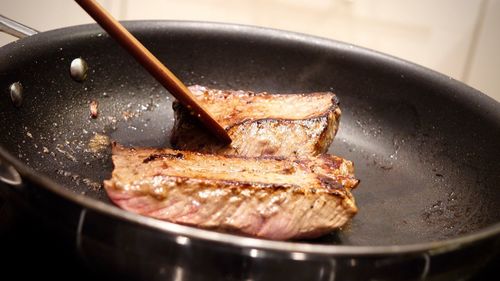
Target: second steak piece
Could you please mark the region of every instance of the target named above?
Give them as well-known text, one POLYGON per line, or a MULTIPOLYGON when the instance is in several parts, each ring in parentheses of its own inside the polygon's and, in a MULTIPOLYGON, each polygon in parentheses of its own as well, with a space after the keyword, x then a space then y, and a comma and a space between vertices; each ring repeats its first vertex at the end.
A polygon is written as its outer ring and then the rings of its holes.
POLYGON ((326 152, 337 131, 341 112, 339 108, 336 96, 330 92, 322 92, 302 94, 280 94, 258 93, 247 91, 219 90, 211 89, 201 86, 188 87, 194 95, 226 130, 229 134, 233 141, 229 146, 223 146, 200 125, 196 119, 190 116, 189 112, 178 103, 174 103, 175 121, 171 142, 176 149, 231 155, 249 156, 253 157, 268 155, 287 157, 292 156, 307 156, 316 155, 326 152))
POLYGON ((172 222, 204 228, 237 233, 271 239, 283 239, 318 237, 344 225, 357 211, 354 199, 350 191, 360 182, 354 178, 352 162, 330 155, 290 160, 272 157, 254 158, 205 154, 167 149, 139 148, 126 148, 115 144, 113 151, 114 170, 111 179, 104 182, 105 188, 111 200, 121 208, 147 216, 172 222))

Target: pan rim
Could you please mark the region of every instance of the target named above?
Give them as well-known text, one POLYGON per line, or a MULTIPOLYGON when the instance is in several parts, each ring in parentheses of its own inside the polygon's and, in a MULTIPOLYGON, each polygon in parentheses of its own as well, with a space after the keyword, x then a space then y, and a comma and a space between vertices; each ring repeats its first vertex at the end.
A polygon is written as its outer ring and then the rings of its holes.
MULTIPOLYGON (((500 235, 500 222, 494 224, 473 233, 445 240, 412 244, 394 245, 366 246, 314 244, 299 242, 273 241, 216 232, 180 225, 143 216, 123 210, 113 205, 98 201, 89 197, 71 192, 45 175, 40 174, 27 166, 0 146, 0 158, 13 165, 24 178, 49 191, 84 208, 109 216, 123 220, 155 230, 175 235, 181 235, 186 237, 219 243, 236 247, 253 248, 283 252, 297 252, 324 255, 346 255, 353 256, 399 254, 406 254, 422 252, 445 252, 464 247, 479 240, 483 240, 500 235)), ((334 45, 362 55, 393 61, 406 66, 445 83, 452 83, 457 87, 465 87, 483 107, 493 113, 490 117, 500 120, 500 109, 498 102, 474 89, 460 82, 451 80, 446 76, 429 69, 401 59, 375 51, 355 46, 351 44, 304 34, 267 28, 235 24, 192 21, 131 21, 124 24, 133 29, 154 25, 161 27, 211 30, 215 32, 236 32, 299 42, 329 46, 334 45)), ((88 24, 59 29, 41 33, 21 40, 34 40, 43 36, 52 36, 64 31, 75 35, 75 30, 89 32, 103 32, 96 24, 88 24)))
POLYGON ((16 168, 23 178, 35 183, 37 187, 43 187, 53 193, 81 206, 83 210, 89 210, 151 229, 175 236, 179 236, 241 248, 265 250, 287 253, 294 252, 317 255, 342 256, 368 256, 428 253, 432 254, 444 253, 466 247, 473 243, 500 235, 500 223, 493 224, 476 232, 445 240, 399 245, 382 245, 370 246, 315 244, 301 242, 268 240, 211 231, 164 221, 144 216, 123 210, 115 206, 72 192, 49 178, 32 170, 0 147, 0 156, 9 162, 16 168))

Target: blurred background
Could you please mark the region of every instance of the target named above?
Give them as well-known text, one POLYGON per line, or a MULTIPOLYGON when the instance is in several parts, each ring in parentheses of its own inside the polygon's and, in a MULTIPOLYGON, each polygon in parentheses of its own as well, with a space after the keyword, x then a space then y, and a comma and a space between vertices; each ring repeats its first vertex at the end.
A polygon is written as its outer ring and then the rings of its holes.
MULTIPOLYGON (((166 0, 99 0, 118 20, 163 19, 197 20, 235 23, 276 28, 310 34, 342 41, 380 51, 427 67, 462 81, 500 101, 500 0, 296 0, 184 0, 180 1, 166 0)), ((73 0, 0 0, 0 14, 21 22, 40 31, 44 31, 68 26, 93 22, 73 0)), ((16 39, 4 34, 0 34, 0 47, 16 39)))

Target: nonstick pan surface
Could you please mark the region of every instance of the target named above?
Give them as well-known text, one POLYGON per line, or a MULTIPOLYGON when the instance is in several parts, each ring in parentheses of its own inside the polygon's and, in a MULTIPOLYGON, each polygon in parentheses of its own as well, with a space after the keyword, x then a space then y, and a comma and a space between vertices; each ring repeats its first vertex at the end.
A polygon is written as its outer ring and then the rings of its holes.
MULTIPOLYGON (((136 22, 127 24, 128 28, 186 84, 198 84, 221 89, 239 89, 280 93, 300 93, 316 91, 334 91, 339 98, 342 114, 339 131, 328 152, 354 161, 356 176, 362 181, 354 193, 360 211, 345 228, 315 240, 301 241, 299 243, 365 246, 421 244, 466 236, 488 229, 498 234, 500 217, 500 196, 498 185, 500 172, 500 106, 496 101, 467 86, 435 72, 389 56, 347 44, 297 34, 250 27, 204 23, 162 22, 136 22)), ((113 208, 100 184, 111 175, 112 167, 109 148, 96 152, 89 147, 91 140, 97 133, 128 146, 170 147, 169 140, 173 123, 172 96, 96 25, 87 25, 42 33, 13 43, 0 49, 0 117, 2 121, 0 141, 2 147, 36 173, 56 183, 54 187, 69 190, 68 198, 91 198, 90 203, 101 201, 113 208), (73 80, 69 74, 70 62, 80 56, 89 66, 87 79, 81 83, 73 80), (8 91, 10 84, 19 81, 24 88, 21 107, 14 106, 8 91), (94 120, 89 114, 90 101, 97 101, 99 114, 94 120)), ((32 175, 30 170, 20 169, 21 176, 32 175)))

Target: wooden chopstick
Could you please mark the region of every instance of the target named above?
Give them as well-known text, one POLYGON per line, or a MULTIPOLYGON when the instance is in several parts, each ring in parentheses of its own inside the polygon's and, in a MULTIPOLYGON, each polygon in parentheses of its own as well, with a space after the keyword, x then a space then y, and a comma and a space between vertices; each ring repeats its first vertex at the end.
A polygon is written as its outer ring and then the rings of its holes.
POLYGON ((101 27, 117 41, 159 82, 182 104, 188 108, 215 136, 225 143, 230 143, 231 139, 226 131, 200 103, 195 98, 186 86, 142 44, 122 25, 108 12, 98 3, 93 0, 75 0, 101 27))

